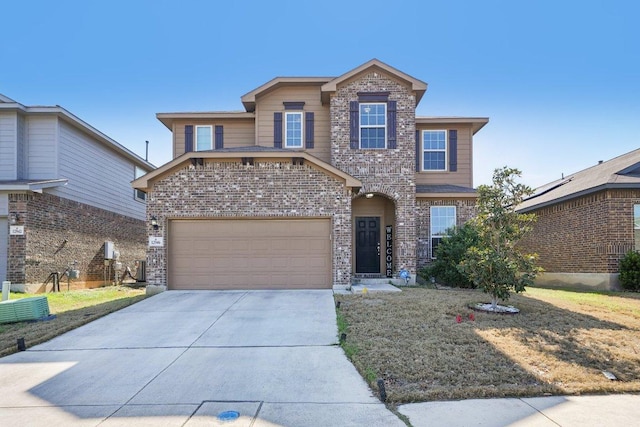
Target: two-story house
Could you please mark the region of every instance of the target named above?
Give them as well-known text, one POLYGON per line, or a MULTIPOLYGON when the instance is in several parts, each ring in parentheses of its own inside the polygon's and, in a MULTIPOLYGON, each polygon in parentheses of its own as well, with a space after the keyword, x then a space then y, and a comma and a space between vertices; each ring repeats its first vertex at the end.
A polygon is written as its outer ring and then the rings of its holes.
POLYGON ((148 193, 147 215, 150 244, 148 251, 147 282, 173 289, 292 288, 321 288, 348 289, 354 277, 371 278, 397 277, 400 270, 407 270, 415 281, 416 269, 428 262, 438 242, 450 226, 460 224, 473 215, 476 196, 472 181, 472 137, 488 122, 487 118, 451 117, 416 117, 416 107, 425 94, 428 84, 374 59, 338 77, 277 77, 241 97, 244 112, 159 113, 157 117, 173 134, 173 160, 132 183, 135 188, 148 193))
POLYGON ((147 241, 145 219, 146 194, 131 188, 131 181, 153 170, 154 166, 66 110, 59 106, 26 106, 0 94, 0 280, 12 281, 12 289, 32 291, 44 290, 43 284, 53 272, 63 273, 69 265, 80 272, 79 278, 73 280, 76 286, 94 286, 114 278, 113 254, 105 253, 105 241, 113 242, 113 247, 121 256, 120 263, 133 266, 135 260, 145 259, 147 241))

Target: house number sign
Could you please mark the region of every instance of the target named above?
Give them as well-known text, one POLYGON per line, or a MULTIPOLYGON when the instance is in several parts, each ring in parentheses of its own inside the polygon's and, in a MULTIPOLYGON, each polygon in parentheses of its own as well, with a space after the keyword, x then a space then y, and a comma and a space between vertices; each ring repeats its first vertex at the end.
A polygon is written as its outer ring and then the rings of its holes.
POLYGON ((393 249, 392 230, 392 226, 386 226, 386 237, 385 254, 386 276, 389 278, 393 277, 393 249))
POLYGON ((163 247, 164 245, 164 238, 161 236, 149 236, 149 247, 163 247))
POLYGON ((25 234, 25 228, 23 225, 15 226, 17 225, 13 225, 11 226, 10 227, 10 233, 8 234, 12 235, 21 236, 25 234))

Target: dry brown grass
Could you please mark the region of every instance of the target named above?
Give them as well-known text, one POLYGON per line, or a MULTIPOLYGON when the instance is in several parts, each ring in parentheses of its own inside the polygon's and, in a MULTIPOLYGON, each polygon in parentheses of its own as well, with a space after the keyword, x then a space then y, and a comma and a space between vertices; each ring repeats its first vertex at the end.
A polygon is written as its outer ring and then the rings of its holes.
POLYGON ((523 295, 513 296, 509 302, 522 310, 519 315, 502 315, 474 312, 475 321, 469 320, 468 304, 487 301, 487 297, 478 290, 443 290, 411 288, 396 294, 373 294, 335 297, 342 303, 338 314, 348 324, 346 350, 359 370, 375 390, 375 379, 384 379, 389 403, 470 398, 640 391, 640 295, 627 293, 611 294, 585 293, 531 288, 523 295), (603 370, 613 372, 621 381, 610 381, 602 374, 603 370), (459 313, 464 321, 458 324, 455 319, 459 313))
MULTIPOLYGON (((51 339, 65 332, 69 331, 110 313, 132 304, 145 298, 145 290, 111 286, 111 287, 72 291, 46 294, 51 314, 56 314, 55 318, 47 321, 23 322, 8 324, 0 324, 0 357, 17 352, 17 338, 24 338, 27 348, 51 339)), ((22 294, 12 294, 11 299, 29 297, 34 295, 22 294)))

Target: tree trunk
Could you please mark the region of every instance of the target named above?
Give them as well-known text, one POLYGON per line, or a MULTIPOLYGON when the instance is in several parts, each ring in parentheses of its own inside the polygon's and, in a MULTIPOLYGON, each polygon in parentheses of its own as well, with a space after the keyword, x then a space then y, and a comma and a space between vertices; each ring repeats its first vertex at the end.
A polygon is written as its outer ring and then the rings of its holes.
POLYGON ((497 297, 493 296, 492 297, 491 306, 492 310, 496 311, 498 301, 497 297))

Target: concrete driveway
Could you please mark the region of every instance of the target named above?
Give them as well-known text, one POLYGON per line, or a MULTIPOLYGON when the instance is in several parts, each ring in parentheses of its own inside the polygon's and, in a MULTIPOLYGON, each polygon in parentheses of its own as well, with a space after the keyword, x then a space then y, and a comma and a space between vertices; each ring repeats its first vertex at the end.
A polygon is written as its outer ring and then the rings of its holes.
POLYGON ((0 359, 0 425, 48 426, 95 425, 232 426, 405 426, 372 393, 338 346, 333 296, 330 290, 307 291, 167 291, 23 352, 0 359), (221 421, 218 416, 227 411, 238 411, 241 418, 230 422, 221 421))

